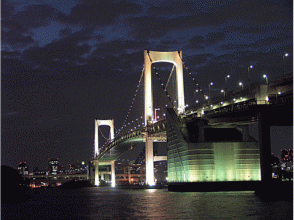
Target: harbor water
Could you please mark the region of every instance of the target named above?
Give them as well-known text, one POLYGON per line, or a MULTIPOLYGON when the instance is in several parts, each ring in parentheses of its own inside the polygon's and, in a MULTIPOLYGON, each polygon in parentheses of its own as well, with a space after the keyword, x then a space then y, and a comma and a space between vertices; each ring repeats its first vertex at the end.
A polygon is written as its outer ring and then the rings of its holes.
MULTIPOLYGON (((57 188, 32 190, 28 192, 29 196, 25 201, 19 202, 12 204, 1 204, 1 219, 71 219, 276 219, 293 219, 293 201, 265 201, 255 195, 254 191, 212 192, 170 192, 166 189, 122 189, 106 187, 88 187, 90 188, 70 189, 63 189, 57 188)), ((17 197, 11 191, 11 196, 15 196, 17 201, 17 197)))

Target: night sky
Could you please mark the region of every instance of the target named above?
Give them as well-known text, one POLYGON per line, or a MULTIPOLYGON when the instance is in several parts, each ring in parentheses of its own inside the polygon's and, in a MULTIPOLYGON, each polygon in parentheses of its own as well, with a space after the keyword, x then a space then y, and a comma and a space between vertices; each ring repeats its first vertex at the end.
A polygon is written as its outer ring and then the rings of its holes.
MULTIPOLYGON (((184 61, 205 91, 209 82, 214 81, 212 92, 215 96, 223 88, 225 76, 231 74, 229 89, 237 88, 239 80, 246 81, 248 65, 255 65, 251 72, 251 82, 263 81, 262 74, 267 74, 270 81, 281 77, 293 69, 293 8, 292 1, 257 0, 223 1, 175 1, 169 0, 143 1, 37 0, 1 0, 1 159, 1 163, 16 168, 20 161, 27 161, 31 172, 34 167, 47 168, 47 158, 58 158, 63 165, 80 161, 89 161, 93 155, 94 139, 94 118, 105 119, 114 118, 115 126, 119 129, 125 119, 139 80, 144 62, 143 50, 170 51, 182 50, 184 61), (289 53, 289 57, 283 57, 284 53, 289 53)), ((273 137, 272 145, 277 157, 280 149, 293 148, 293 127, 272 128, 273 137)))

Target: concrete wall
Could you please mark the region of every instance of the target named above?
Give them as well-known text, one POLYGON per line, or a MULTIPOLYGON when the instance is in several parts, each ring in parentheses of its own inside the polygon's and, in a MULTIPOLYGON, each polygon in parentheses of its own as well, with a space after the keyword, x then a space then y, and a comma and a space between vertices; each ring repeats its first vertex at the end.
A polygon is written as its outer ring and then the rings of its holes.
POLYGON ((170 146, 168 152, 168 178, 169 182, 206 182, 229 181, 256 181, 261 180, 260 173, 260 160, 258 143, 254 142, 204 142, 200 143, 189 143, 185 146, 177 147, 174 144, 174 148, 170 146))

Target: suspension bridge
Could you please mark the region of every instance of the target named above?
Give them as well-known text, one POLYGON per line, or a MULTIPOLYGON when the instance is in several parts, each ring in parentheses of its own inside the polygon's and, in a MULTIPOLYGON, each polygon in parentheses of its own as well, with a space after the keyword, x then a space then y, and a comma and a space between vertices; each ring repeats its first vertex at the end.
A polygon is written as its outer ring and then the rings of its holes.
POLYGON ((163 52, 144 50, 144 66, 129 110, 121 128, 114 132, 114 119, 105 120, 95 119, 95 129, 93 167, 90 177, 95 185, 99 185, 99 178, 106 174, 110 174, 113 187, 115 183, 115 162, 121 155, 130 150, 130 143, 139 142, 145 142, 146 184, 151 186, 155 184, 154 177, 154 161, 167 160, 168 166, 168 180, 171 187, 196 183, 235 183, 268 181, 271 177, 270 157, 271 153, 270 146, 270 126, 277 125, 292 125, 293 86, 293 78, 291 77, 264 84, 258 83, 249 84, 247 88, 235 92, 225 91, 224 95, 212 98, 204 92, 183 60, 181 51, 163 52), (188 75, 193 83, 192 98, 197 91, 202 99, 196 100, 192 106, 185 104, 184 74, 188 75), (153 142, 167 142, 167 157, 154 156, 153 149, 153 142), (110 126, 110 132, 109 137, 105 137, 106 143, 100 147, 99 134, 100 126, 110 126), (161 74, 155 63, 172 63, 172 68, 168 77, 161 74), (249 124, 257 123, 259 127, 259 142, 249 135, 249 124), (111 171, 99 171, 99 166, 111 164, 111 171), (157 81, 153 80, 152 76, 156 77, 157 81))

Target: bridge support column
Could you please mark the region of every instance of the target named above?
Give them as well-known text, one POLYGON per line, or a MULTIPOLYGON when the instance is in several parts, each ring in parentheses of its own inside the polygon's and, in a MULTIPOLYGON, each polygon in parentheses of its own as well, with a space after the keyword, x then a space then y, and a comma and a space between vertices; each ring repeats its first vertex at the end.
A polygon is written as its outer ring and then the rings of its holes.
POLYGON ((111 186, 114 187, 115 187, 115 161, 111 161, 111 186))
POLYGON ((265 112, 259 112, 257 118, 258 122, 259 140, 260 156, 261 174, 261 181, 265 183, 268 183, 272 179, 271 175, 272 170, 271 169, 271 151, 270 130, 270 126, 269 121, 270 119, 265 116, 269 113, 265 112))
POLYGON ((153 149, 153 140, 148 140, 148 137, 145 143, 146 162, 146 184, 151 186, 155 185, 154 180, 154 166, 153 149))
POLYGON ((95 181, 94 185, 99 186, 99 164, 98 160, 96 160, 94 161, 95 165, 95 181))

